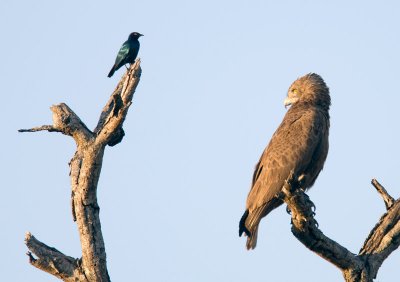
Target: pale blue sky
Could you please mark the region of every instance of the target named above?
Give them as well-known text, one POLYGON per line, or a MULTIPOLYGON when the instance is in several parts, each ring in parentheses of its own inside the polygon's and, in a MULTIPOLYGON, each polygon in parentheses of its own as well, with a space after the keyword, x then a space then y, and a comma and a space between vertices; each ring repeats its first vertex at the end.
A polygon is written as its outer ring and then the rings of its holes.
MULTIPOLYGON (((400 164, 398 105, 400 101, 398 85, 400 60, 400 5, 398 1, 66 1, 19 1, 3 0, 0 4, 0 23, 3 41, 0 46, 3 107, 1 114, 3 125, 1 174, 3 194, 0 207, 3 249, 0 259, 3 281, 57 281, 53 277, 29 265, 23 240, 26 231, 31 231, 37 238, 71 256, 80 257, 79 237, 70 210, 69 161, 76 149, 72 138, 53 133, 18 134, 17 129, 51 123, 50 105, 66 102, 91 129, 95 126, 101 110, 125 70, 119 70, 110 80, 107 76, 119 48, 133 30, 145 34, 141 40, 142 78, 124 127, 126 135, 122 143, 106 150, 98 194, 110 276, 115 281, 219 282, 224 281, 342 281, 341 273, 332 265, 306 249, 290 232, 290 217, 282 206, 261 222, 258 247, 252 252, 245 251, 245 238, 238 238, 238 222, 243 212, 254 165, 285 113, 283 102, 289 85, 298 77, 314 71, 323 77, 330 88, 332 96, 330 150, 325 167, 309 195, 317 207, 316 217, 324 233, 354 252, 358 252, 370 230, 385 211, 383 202, 369 183, 375 176, 395 198, 400 196, 399 168, 400 164)), ((376 281, 397 281, 399 276, 400 250, 384 262, 376 281)))

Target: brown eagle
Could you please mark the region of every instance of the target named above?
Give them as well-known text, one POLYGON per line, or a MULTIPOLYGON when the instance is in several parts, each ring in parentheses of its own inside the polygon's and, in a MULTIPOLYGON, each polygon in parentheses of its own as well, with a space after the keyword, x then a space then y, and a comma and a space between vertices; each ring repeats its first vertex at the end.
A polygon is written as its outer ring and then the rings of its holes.
POLYGON ((285 107, 291 105, 282 122, 272 137, 255 168, 252 181, 252 186, 246 202, 246 210, 239 223, 239 237, 244 232, 247 236, 247 250, 256 248, 259 221, 274 209, 281 205, 283 201, 277 197, 291 171, 297 176, 302 189, 306 190, 312 186, 323 167, 328 151, 329 117, 330 99, 329 90, 323 79, 315 73, 311 73, 297 79, 290 87, 284 103, 285 107))

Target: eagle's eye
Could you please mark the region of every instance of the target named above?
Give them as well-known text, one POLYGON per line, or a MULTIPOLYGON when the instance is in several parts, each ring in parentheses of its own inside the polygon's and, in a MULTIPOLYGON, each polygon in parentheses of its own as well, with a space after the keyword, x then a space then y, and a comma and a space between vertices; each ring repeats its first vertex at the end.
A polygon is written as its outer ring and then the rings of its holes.
POLYGON ((292 93, 296 94, 297 95, 298 94, 298 90, 296 89, 292 89, 292 93))

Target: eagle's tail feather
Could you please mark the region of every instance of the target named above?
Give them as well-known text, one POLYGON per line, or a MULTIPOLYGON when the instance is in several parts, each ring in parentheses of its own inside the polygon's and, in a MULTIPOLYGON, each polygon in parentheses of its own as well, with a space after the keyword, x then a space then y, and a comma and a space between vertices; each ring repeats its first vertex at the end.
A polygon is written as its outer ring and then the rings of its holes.
POLYGON ((273 198, 272 200, 267 203, 267 204, 257 208, 250 212, 248 208, 243 215, 239 223, 239 237, 244 233, 248 236, 246 246, 248 250, 256 248, 257 243, 258 231, 258 227, 261 220, 264 217, 268 214, 274 209, 281 205, 283 201, 277 198, 273 198))
POLYGON ((256 209, 250 213, 249 214, 246 221, 247 230, 249 231, 250 235, 247 239, 246 246, 248 250, 256 248, 258 231, 258 226, 263 215, 265 209, 265 205, 256 209))
POLYGON ((257 244, 258 229, 258 225, 256 226, 255 226, 251 236, 250 235, 247 239, 246 246, 247 250, 251 250, 255 248, 257 244))

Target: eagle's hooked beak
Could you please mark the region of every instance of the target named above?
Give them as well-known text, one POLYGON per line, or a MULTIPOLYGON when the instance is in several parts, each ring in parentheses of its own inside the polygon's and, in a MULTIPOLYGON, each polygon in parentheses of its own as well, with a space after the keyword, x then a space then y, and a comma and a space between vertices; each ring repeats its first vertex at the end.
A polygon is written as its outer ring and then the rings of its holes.
POLYGON ((284 104, 285 108, 286 108, 296 102, 297 102, 298 98, 296 97, 286 97, 284 101, 284 104))

